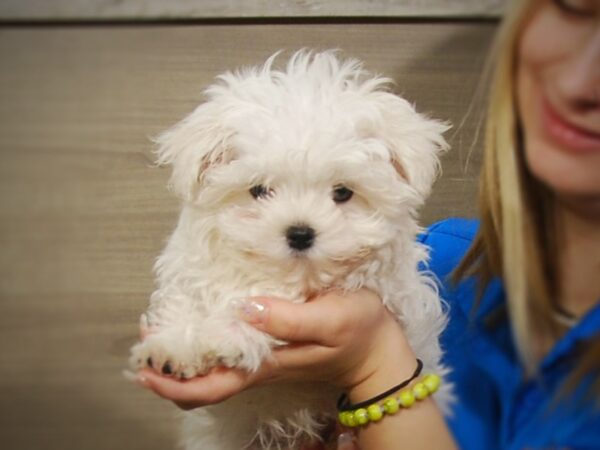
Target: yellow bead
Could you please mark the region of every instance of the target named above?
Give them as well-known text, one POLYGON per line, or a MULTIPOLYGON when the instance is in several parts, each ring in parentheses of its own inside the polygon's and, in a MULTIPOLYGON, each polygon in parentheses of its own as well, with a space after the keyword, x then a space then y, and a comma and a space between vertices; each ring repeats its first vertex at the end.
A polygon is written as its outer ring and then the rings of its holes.
POLYGON ((350 427, 355 427, 358 425, 354 417, 354 413, 350 411, 348 411, 346 412, 345 421, 345 426, 350 427))
POLYGON ((362 408, 358 409, 354 412, 354 418, 355 422, 359 425, 364 425, 368 423, 369 421, 369 417, 366 409, 362 408))
MULTIPOLYGON (((344 411, 344 412, 339 413, 338 417, 341 424, 347 427, 350 427, 350 417, 354 415, 352 413, 348 411, 344 411)), ((353 416, 352 419, 353 421, 353 416)))
POLYGON ((433 393, 437 391, 441 383, 441 379, 438 375, 434 374, 428 374, 423 380, 423 384, 426 386, 430 393, 433 393))
POLYGON ((372 404, 374 405, 370 405, 367 409, 368 416, 371 421, 375 422, 379 421, 383 417, 383 413, 380 406, 376 404, 372 404))
POLYGON ((358 423, 357 423, 353 413, 351 412, 347 419, 349 428, 350 427, 354 427, 358 426, 358 423))
POLYGON ((419 382, 419 383, 415 384, 412 389, 414 395, 416 399, 421 400, 425 399, 429 394, 429 392, 427 388, 423 383, 419 382))
POLYGON ((411 390, 407 389, 402 391, 401 391, 398 396, 399 403, 404 407, 407 408, 411 407, 415 402, 415 396, 411 390))
POLYGON ((399 410, 399 406, 397 401, 395 398, 391 397, 387 399, 383 402, 383 407, 386 413, 391 414, 393 414, 399 410))

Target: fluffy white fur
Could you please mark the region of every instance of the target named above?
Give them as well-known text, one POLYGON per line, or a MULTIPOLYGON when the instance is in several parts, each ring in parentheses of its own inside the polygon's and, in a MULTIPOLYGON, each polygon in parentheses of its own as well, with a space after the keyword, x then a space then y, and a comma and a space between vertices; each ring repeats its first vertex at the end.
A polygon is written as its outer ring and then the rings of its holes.
MULTIPOLYGON (((273 67, 276 54, 262 66, 225 73, 206 91, 207 101, 159 138, 158 163, 173 165, 171 187, 184 200, 180 220, 156 266, 158 284, 146 316, 153 333, 132 348, 131 363, 135 369, 146 365, 149 358, 156 369, 168 363, 177 376, 192 377, 220 364, 255 371, 278 342, 236 318, 231 301, 254 295, 270 295, 301 303, 312 294, 333 286, 350 290, 366 287, 376 292, 401 323, 416 354, 424 361, 425 371, 447 373, 440 363, 439 335, 446 321, 434 281, 417 267, 428 259, 426 248, 414 240, 419 231, 415 213, 428 194, 438 171, 438 154, 448 147, 441 134, 449 127, 417 113, 407 101, 389 91, 390 80, 368 74, 357 60, 341 60, 334 51, 318 53, 299 51, 281 71, 273 67), (288 247, 285 230, 295 224, 305 224, 317 231, 313 246, 301 252, 288 247), (340 184, 355 192, 346 203, 334 203, 331 192, 340 184), (255 199, 248 190, 257 185, 268 187, 268 195, 255 199)), ((334 416, 334 400, 339 393, 318 385, 277 385, 252 389, 222 403, 186 414, 183 437, 186 450, 298 449, 302 443, 317 437, 324 424, 334 416)), ((436 394, 438 402, 446 409, 449 391, 443 390, 436 394)))

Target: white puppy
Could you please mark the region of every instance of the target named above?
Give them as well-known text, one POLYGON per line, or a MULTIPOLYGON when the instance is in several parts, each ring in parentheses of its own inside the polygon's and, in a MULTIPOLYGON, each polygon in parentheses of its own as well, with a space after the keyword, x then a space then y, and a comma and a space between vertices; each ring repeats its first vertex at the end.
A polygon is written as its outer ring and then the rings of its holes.
MULTIPOLYGON (((428 194, 438 171, 438 154, 448 147, 441 134, 449 127, 417 113, 407 101, 388 91, 390 80, 368 74, 357 60, 340 60, 334 51, 318 53, 303 51, 294 54, 283 71, 272 68, 276 54, 262 66, 225 73, 206 91, 207 101, 159 138, 158 163, 173 165, 171 187, 184 201, 179 222, 156 266, 158 285, 146 315, 152 334, 132 348, 131 364, 137 369, 146 365, 187 379, 218 365, 256 370, 278 342, 236 318, 232 301, 254 295, 268 295, 299 302, 331 286, 351 291, 363 286, 376 292, 401 323, 412 346, 427 371, 444 375, 438 339, 446 320, 434 281, 417 267, 428 259, 426 247, 414 241, 419 231, 415 213, 428 194)), ((296 449, 319 434, 323 424, 335 417, 334 401, 339 393, 318 385, 279 385, 254 388, 218 405, 186 413, 183 442, 187 450, 296 449)), ((443 390, 435 395, 444 408, 449 394, 443 390)))

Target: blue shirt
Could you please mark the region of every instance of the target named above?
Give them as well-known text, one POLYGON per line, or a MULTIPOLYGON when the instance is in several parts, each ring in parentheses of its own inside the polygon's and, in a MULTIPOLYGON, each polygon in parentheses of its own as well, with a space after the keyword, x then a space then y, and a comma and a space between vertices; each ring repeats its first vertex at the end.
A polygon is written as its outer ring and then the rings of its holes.
POLYGON ((580 342, 600 336, 600 303, 589 312, 557 342, 541 363, 536 378, 525 381, 515 350, 505 312, 505 299, 501 284, 495 280, 486 290, 481 303, 474 313, 472 309, 477 295, 477 287, 474 280, 467 280, 455 286, 448 278, 469 248, 478 228, 478 221, 459 219, 449 219, 432 226, 420 239, 431 248, 430 270, 440 279, 442 297, 449 303, 449 324, 441 339, 445 355, 445 363, 453 370, 449 377, 454 386, 458 400, 454 406, 453 416, 448 419, 449 426, 461 450, 522 450, 526 449, 587 450, 600 450, 600 410, 590 401, 584 384, 557 402, 556 396, 562 382, 566 380, 572 365, 572 358, 580 342))

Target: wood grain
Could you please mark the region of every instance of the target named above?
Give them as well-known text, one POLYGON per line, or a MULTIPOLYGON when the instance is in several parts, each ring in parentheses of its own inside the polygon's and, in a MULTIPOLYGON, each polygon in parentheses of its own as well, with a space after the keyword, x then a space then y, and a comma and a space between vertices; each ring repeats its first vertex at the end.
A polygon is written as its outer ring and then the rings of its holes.
POLYGON ((186 0, 3 0, 0 4, 0 19, 21 21, 26 20, 141 20, 176 19, 180 20, 230 18, 358 17, 375 17, 484 18, 497 18, 502 11, 505 0, 370 0, 231 0, 227 1, 217 0, 192 1, 186 0))
MULTIPOLYGON (((50 27, 27 27, 0 29, 0 229, 0 349, 3 356, 0 373, 0 432, 3 448, 60 450, 153 449, 175 448, 176 422, 171 418, 176 408, 127 383, 120 374, 126 363, 128 349, 137 334, 136 321, 153 287, 151 268, 177 218, 178 204, 165 187, 169 169, 153 167, 151 137, 175 122, 202 100, 202 88, 224 69, 260 62, 278 49, 342 47, 347 54, 363 59, 371 70, 394 77, 404 95, 433 116, 460 124, 471 103, 494 24, 423 23, 406 25, 372 23, 349 25, 254 25, 50 27)), ((468 153, 479 114, 472 114, 453 141, 454 148, 444 160, 444 174, 424 212, 424 224, 451 215, 473 215, 478 152, 468 153)))

